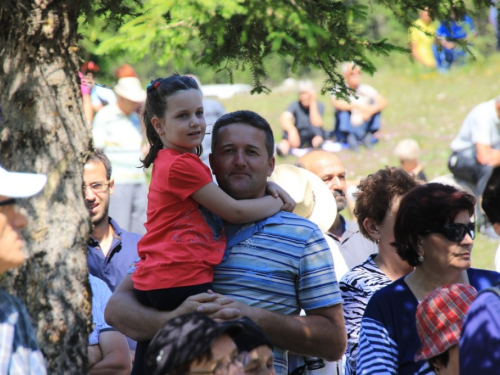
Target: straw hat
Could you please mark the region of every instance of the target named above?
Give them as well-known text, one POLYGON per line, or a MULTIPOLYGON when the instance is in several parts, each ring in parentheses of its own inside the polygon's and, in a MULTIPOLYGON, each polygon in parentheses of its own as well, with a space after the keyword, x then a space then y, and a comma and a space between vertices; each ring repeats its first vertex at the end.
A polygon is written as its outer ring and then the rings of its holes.
POLYGON ((307 170, 302 168, 287 164, 277 165, 269 180, 275 182, 288 192, 292 198, 296 201, 296 207, 293 212, 298 215, 308 219, 318 225, 322 232, 327 232, 333 224, 335 220, 337 212, 336 203, 332 193, 320 178, 307 170))
POLYGON ((114 88, 115 93, 120 96, 124 98, 134 102, 141 103, 145 101, 146 97, 146 92, 142 87, 140 82, 138 78, 134 77, 119 78, 117 85, 114 88))
POLYGON ((460 335, 463 326, 464 320, 470 306, 477 295, 476 289, 470 285, 460 284, 451 284, 439 288, 432 292, 418 305, 416 313, 416 323, 417 329, 422 345, 415 355, 414 360, 418 361, 432 358, 447 351, 451 347, 459 343, 460 335))

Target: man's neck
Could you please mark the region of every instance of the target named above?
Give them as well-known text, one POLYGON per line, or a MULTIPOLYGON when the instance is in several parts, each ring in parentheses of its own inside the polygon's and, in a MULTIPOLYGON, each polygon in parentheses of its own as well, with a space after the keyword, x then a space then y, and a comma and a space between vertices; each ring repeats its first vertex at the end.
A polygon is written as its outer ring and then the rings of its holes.
POLYGON ((342 239, 342 236, 345 231, 345 225, 344 221, 339 213, 337 213, 337 216, 333 224, 329 230, 328 232, 334 235, 340 240, 342 239))
POLYGON ((108 218, 104 219, 98 226, 94 227, 92 233, 92 237, 98 242, 101 249, 104 255, 106 257, 112 245, 114 232, 108 218))

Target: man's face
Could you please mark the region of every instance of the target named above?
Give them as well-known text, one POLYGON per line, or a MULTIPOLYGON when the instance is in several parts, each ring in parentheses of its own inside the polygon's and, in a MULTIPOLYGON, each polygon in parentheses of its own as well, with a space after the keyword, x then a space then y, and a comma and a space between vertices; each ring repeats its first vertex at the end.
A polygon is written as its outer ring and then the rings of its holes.
POLYGON ((112 178, 108 183, 107 179, 105 165, 101 162, 88 162, 84 168, 84 195, 87 208, 90 214, 93 226, 95 227, 108 219, 108 212, 110 199, 110 195, 113 193, 114 183, 112 178))
POLYGON ((236 199, 252 199, 264 196, 267 179, 273 172, 275 161, 273 156, 269 159, 266 147, 266 139, 264 131, 246 124, 236 123, 221 128, 218 132, 216 146, 210 155, 210 165, 220 187, 228 194, 236 199))
POLYGON ((342 211, 347 205, 346 196, 346 172, 339 158, 333 155, 327 158, 322 158, 311 164, 308 169, 322 179, 331 191, 336 201, 338 212, 342 211))
POLYGON ((361 70, 358 66, 350 65, 347 69, 347 70, 344 74, 345 79, 347 86, 348 86, 353 89, 356 89, 359 85, 361 81, 361 70))
MULTIPOLYGON (((20 211, 18 209, 14 203, 11 204, 0 206, 0 275, 7 270, 18 266, 23 263, 25 258, 22 250, 23 242, 20 236, 20 231, 27 226, 26 216, 20 211)), ((0 196, 0 202, 8 201, 10 198, 4 196, 0 196)))
POLYGON ((300 102, 303 107, 307 108, 310 106, 311 100, 311 92, 307 90, 303 91, 302 90, 299 94, 299 100, 300 102))

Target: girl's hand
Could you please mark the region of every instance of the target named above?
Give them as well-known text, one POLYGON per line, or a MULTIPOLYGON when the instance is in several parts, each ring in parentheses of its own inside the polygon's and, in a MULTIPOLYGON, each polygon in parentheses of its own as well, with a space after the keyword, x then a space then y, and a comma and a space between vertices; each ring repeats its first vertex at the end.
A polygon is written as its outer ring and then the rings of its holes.
POLYGON ((283 202, 283 206, 281 210, 291 212, 295 209, 296 203, 290 195, 282 188, 277 184, 273 182, 268 181, 266 185, 266 192, 275 198, 280 198, 283 202))

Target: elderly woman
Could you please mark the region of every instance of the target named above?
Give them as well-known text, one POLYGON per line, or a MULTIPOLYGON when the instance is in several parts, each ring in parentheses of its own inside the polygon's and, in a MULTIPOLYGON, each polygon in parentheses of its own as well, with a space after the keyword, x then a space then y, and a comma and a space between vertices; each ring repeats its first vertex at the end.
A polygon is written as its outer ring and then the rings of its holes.
POLYGON ((360 231, 364 236, 378 245, 379 252, 369 256, 365 262, 353 268, 342 278, 340 285, 343 301, 344 316, 348 338, 345 369, 346 375, 352 375, 356 373, 356 366, 359 332, 362 317, 369 299, 378 290, 413 270, 412 266, 400 259, 391 243, 394 241, 393 229, 395 216, 402 196, 418 185, 415 177, 401 169, 385 167, 360 182, 356 199, 355 213, 358 220, 360 231))
POLYGON ((423 360, 415 362, 414 357, 421 344, 416 327, 416 311, 418 303, 434 290, 445 285, 457 283, 468 284, 480 291, 500 280, 500 273, 471 268, 471 254, 475 232, 475 223, 470 220, 474 212, 475 198, 471 195, 454 187, 435 183, 416 187, 402 198, 397 215, 394 228, 395 240, 394 244, 400 257, 416 269, 412 272, 375 293, 368 303, 361 325, 357 366, 358 374, 415 374, 423 364, 423 360))

